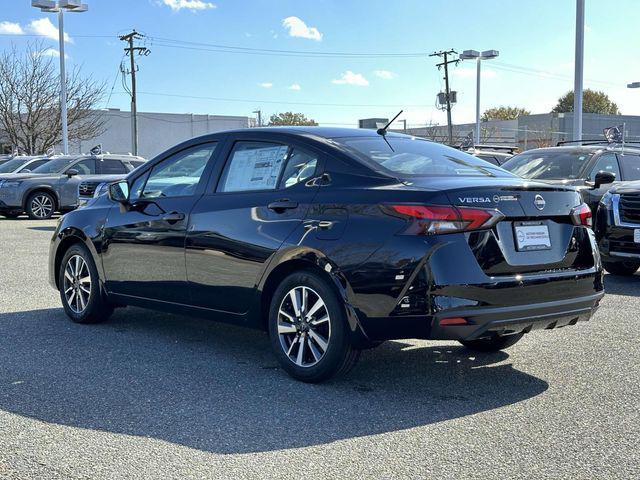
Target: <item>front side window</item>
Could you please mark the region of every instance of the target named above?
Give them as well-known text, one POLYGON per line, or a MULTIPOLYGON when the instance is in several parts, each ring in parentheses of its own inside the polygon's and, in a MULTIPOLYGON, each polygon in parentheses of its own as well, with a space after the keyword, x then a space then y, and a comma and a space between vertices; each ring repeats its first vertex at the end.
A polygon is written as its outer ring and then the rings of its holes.
POLYGON ((276 188, 289 150, 289 146, 265 142, 241 141, 235 144, 231 153, 220 181, 219 192, 253 191, 262 190, 271 190, 276 188))
POLYGON ((526 152, 513 157, 502 165, 503 169, 507 170, 516 175, 529 179, 558 180, 584 178, 580 177, 592 154, 588 153, 564 152, 562 151, 552 150, 550 151, 533 151, 530 153, 526 152))
POLYGON ((36 169, 32 170, 33 173, 46 174, 56 173, 60 173, 66 169, 72 163, 77 160, 77 157, 70 157, 58 157, 50 160, 36 169))
POLYGON ((189 148, 173 155, 153 167, 141 193, 141 198, 157 198, 186 196, 194 194, 206 166, 216 147, 217 143, 209 143, 189 148))
POLYGON ((73 169, 77 170, 80 175, 90 175, 96 173, 96 164, 95 159, 91 158, 92 159, 84 159, 72 165, 69 169, 73 169))
POLYGON ((640 155, 629 155, 625 154, 619 156, 623 174, 624 174, 624 180, 627 181, 640 180, 640 155))
POLYGON ((392 135, 385 136, 333 138, 335 142, 349 147, 357 156, 375 167, 381 167, 392 174, 402 176, 471 176, 494 177, 508 177, 512 175, 498 167, 471 155, 437 143, 414 137, 396 137, 392 135))
POLYGON ((620 172, 618 164, 617 156, 612 153, 604 153, 598 159, 596 163, 589 176, 589 180, 593 182, 598 172, 603 171, 615 174, 615 180, 620 180, 620 172))
POLYGON ((124 165, 121 161, 114 159, 103 159, 100 163, 101 174, 123 174, 128 172, 127 168, 124 165))

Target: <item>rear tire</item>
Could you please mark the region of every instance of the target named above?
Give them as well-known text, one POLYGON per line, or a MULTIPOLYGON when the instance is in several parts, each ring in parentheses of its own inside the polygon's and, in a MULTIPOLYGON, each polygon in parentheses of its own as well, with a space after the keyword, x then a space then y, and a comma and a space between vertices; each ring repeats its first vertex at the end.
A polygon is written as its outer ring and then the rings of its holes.
POLYGON ((61 263, 58 281, 61 300, 66 314, 75 323, 87 324, 104 322, 111 316, 114 307, 106 300, 101 289, 97 269, 91 254, 83 244, 73 244, 65 253, 61 263))
POLYGON ((605 269, 611 274, 625 276, 629 276, 634 275, 636 271, 640 268, 640 262, 634 261, 623 261, 611 262, 607 261, 602 263, 605 269))
POLYGON ((55 210, 55 201, 54 196, 47 192, 42 191, 31 194, 29 197, 26 204, 26 211, 30 218, 36 220, 43 220, 51 218, 55 210))
POLYGON ((318 383, 335 376, 346 374, 356 364, 361 351, 353 347, 350 341, 345 309, 341 300, 329 283, 316 273, 307 271, 290 274, 281 283, 273 294, 269 315, 269 334, 273 350, 282 368, 292 377, 303 382, 318 383))
POLYGON ((506 335, 495 335, 491 337, 467 341, 461 340, 460 343, 471 350, 482 352, 496 352, 511 347, 523 337, 524 333, 518 333, 520 334, 506 335))

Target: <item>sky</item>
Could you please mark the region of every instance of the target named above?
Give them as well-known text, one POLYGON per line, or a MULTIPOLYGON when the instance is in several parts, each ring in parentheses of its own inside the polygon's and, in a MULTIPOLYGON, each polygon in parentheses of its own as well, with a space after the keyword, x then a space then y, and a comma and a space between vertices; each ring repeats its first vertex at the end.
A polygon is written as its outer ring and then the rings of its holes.
MULTIPOLYGON (((499 50, 499 58, 482 62, 481 109, 504 105, 523 107, 534 113, 550 112, 560 96, 573 88, 573 64, 575 44, 575 0, 398 0, 394 2, 374 0, 87 0, 89 12, 65 14, 67 68, 79 66, 83 73, 105 83, 105 96, 100 107, 128 110, 130 100, 123 87, 119 70, 125 44, 117 37, 135 29, 146 36, 139 42, 152 52, 138 59, 138 111, 254 116, 253 111, 261 109, 264 117, 283 111, 301 112, 324 125, 356 126, 358 118, 394 116, 401 108, 408 125, 446 124, 446 115, 435 107, 437 93, 444 88, 443 73, 436 68, 437 59, 428 55, 438 50, 499 50)), ((604 8, 600 0, 586 0, 585 87, 604 91, 616 102, 622 113, 640 115, 640 89, 627 89, 627 83, 640 80, 640 0, 616 0, 614 7, 604 8)), ((29 0, 0 0, 0 49, 25 48, 29 42, 41 41, 45 53, 59 58, 56 15, 38 11, 29 0)), ((452 115, 454 123, 473 122, 475 117, 475 61, 466 61, 450 68, 451 88, 459 93, 452 115)))

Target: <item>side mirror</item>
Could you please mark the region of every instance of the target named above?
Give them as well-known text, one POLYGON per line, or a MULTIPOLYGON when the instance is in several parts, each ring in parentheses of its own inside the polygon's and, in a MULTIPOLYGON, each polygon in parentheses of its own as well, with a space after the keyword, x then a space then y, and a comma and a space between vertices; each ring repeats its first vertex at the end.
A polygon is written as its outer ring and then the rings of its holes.
POLYGON ((75 176, 79 174, 78 170, 74 169, 71 169, 67 170, 66 174, 69 178, 75 176))
POLYGON ((128 203, 129 197, 129 186, 127 181, 123 180, 115 183, 110 184, 108 187, 108 194, 110 199, 117 202, 124 204, 128 203))
POLYGON ((603 171, 599 171, 596 175, 594 181, 594 189, 598 189, 601 185, 608 184, 615 182, 615 174, 610 172, 603 171))

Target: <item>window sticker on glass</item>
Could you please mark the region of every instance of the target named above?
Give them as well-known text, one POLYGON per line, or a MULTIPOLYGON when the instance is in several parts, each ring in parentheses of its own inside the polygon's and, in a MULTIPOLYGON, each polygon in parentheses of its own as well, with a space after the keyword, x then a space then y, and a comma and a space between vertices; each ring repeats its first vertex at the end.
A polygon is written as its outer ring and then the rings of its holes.
POLYGON ((234 191, 265 190, 276 188, 278 178, 286 158, 288 147, 279 145, 275 146, 269 145, 256 148, 239 149, 234 152, 230 162, 224 183, 223 191, 229 192, 234 191))

